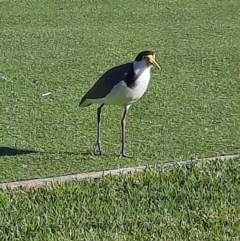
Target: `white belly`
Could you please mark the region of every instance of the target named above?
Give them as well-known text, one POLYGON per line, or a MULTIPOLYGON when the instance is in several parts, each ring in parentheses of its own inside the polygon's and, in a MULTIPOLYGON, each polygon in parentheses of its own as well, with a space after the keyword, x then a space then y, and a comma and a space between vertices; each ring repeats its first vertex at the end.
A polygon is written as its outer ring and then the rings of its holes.
MULTIPOLYGON (((135 102, 141 98, 144 94, 146 91, 149 84, 151 75, 150 70, 150 68, 146 68, 138 78, 135 82, 133 87, 132 88, 128 87, 124 81, 119 82, 118 84, 114 86, 108 95, 103 98, 95 99, 86 99, 84 103, 85 106, 96 103, 101 104, 117 105, 121 106, 131 104, 135 102)), ((138 74, 138 71, 140 71, 140 69, 136 69, 138 70, 135 70, 135 74, 138 74)))
POLYGON ((128 104, 131 104, 135 102, 143 96, 146 91, 150 81, 150 72, 146 71, 146 74, 145 72, 136 80, 135 84, 132 88, 128 87, 124 81, 119 82, 118 84, 114 86, 110 93, 105 97, 97 100, 93 100, 96 104, 100 102, 106 104, 120 105, 120 106, 128 104))

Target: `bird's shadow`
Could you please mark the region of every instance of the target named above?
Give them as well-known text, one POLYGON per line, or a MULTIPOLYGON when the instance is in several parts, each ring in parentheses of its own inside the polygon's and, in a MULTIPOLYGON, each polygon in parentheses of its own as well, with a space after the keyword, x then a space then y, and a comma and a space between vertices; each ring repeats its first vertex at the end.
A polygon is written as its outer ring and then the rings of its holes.
POLYGON ((36 151, 29 149, 20 149, 9 147, 4 146, 0 146, 0 156, 10 156, 25 155, 33 153, 36 153, 36 151))
POLYGON ((1 146, 0 147, 0 157, 3 156, 12 156, 25 155, 37 153, 44 154, 44 153, 51 154, 59 154, 76 155, 82 155, 86 156, 91 155, 93 154, 89 151, 90 152, 72 152, 68 151, 58 152, 60 151, 55 152, 43 151, 38 151, 31 149, 20 149, 11 147, 1 146))

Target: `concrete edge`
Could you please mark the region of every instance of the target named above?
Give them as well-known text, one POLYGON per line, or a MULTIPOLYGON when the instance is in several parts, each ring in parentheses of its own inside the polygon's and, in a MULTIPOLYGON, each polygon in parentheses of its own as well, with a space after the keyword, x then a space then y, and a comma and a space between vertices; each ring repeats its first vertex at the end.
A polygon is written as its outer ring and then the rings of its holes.
POLYGON ((78 174, 68 175, 56 177, 49 178, 35 179, 23 181, 19 181, 0 184, 0 190, 9 190, 19 188, 31 189, 35 189, 41 187, 45 185, 52 185, 56 183, 62 183, 75 180, 82 181, 88 179, 94 179, 103 177, 109 175, 115 176, 121 174, 127 174, 135 172, 143 172, 150 168, 159 168, 161 169, 174 167, 172 166, 177 165, 183 166, 188 164, 192 164, 205 161, 212 162, 216 161, 221 160, 227 161, 235 159, 240 158, 240 154, 232 154, 234 155, 229 155, 212 157, 199 159, 182 161, 176 162, 168 162, 163 164, 157 165, 142 166, 122 168, 95 172, 90 172, 78 174))

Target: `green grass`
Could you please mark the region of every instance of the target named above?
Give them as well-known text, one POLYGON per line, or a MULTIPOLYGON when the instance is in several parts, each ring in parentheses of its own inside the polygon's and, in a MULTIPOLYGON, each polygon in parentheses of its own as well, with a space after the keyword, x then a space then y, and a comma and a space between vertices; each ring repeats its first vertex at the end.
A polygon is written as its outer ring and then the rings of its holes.
POLYGON ((1 113, 0 126, 0 181, 19 180, 47 176, 51 176, 135 165, 160 163, 166 160, 213 156, 228 153, 236 153, 240 151, 240 80, 239 71, 240 67, 239 18, 238 10, 240 6, 239 0, 225 1, 198 0, 163 1, 123 0, 113 1, 73 0, 69 1, 25 0, 19 1, 5 0, 0 2, 0 70, 6 78, 0 78, 1 113), (104 107, 102 140, 105 153, 104 157, 96 157, 91 155, 96 136, 96 105, 85 109, 78 109, 78 103, 83 95, 104 71, 115 65, 133 60, 137 53, 146 49, 154 49, 157 53, 157 59, 162 68, 161 72, 154 69, 152 81, 146 95, 130 109, 127 127, 127 152, 135 158, 129 159, 119 159, 120 145, 120 119, 123 112, 120 107, 104 107), (18 150, 10 150, 6 148, 12 148, 20 150, 30 149, 37 153, 15 155, 18 150), (49 91, 53 94, 42 98, 41 94, 49 91))
POLYGON ((16 190, 8 192, 0 191, 0 241, 22 240, 47 241, 74 240, 78 241, 85 240, 112 240, 116 241, 130 240, 134 241, 151 240, 174 240, 229 241, 236 241, 240 239, 240 222, 239 218, 240 210, 240 201, 239 197, 240 187, 240 161, 219 162, 212 163, 204 163, 182 167, 178 166, 160 172, 155 169, 142 173, 137 173, 130 175, 123 175, 115 177, 108 176, 102 179, 79 182, 72 182, 61 185, 56 185, 52 188, 41 188, 37 190, 16 190))

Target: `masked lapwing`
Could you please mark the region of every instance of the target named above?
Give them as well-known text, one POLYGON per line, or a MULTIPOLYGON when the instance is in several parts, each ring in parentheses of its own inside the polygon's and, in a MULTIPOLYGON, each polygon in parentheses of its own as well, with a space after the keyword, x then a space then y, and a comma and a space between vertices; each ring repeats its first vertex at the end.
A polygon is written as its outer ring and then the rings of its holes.
POLYGON ((160 67, 155 59, 155 53, 152 51, 144 51, 139 53, 133 62, 128 63, 117 66, 110 69, 102 75, 89 91, 84 95, 80 102, 79 106, 84 107, 88 106, 92 104, 98 104, 100 105, 97 110, 97 138, 94 150, 95 156, 98 151, 101 156, 102 152, 102 149, 100 137, 101 133, 100 125, 101 117, 101 110, 104 105, 116 105, 124 107, 124 113, 121 121, 122 135, 122 145, 121 150, 120 157, 127 157, 125 150, 125 132, 126 120, 130 106, 142 97, 146 91, 150 81, 151 77, 151 69, 154 65, 160 69, 160 67))

